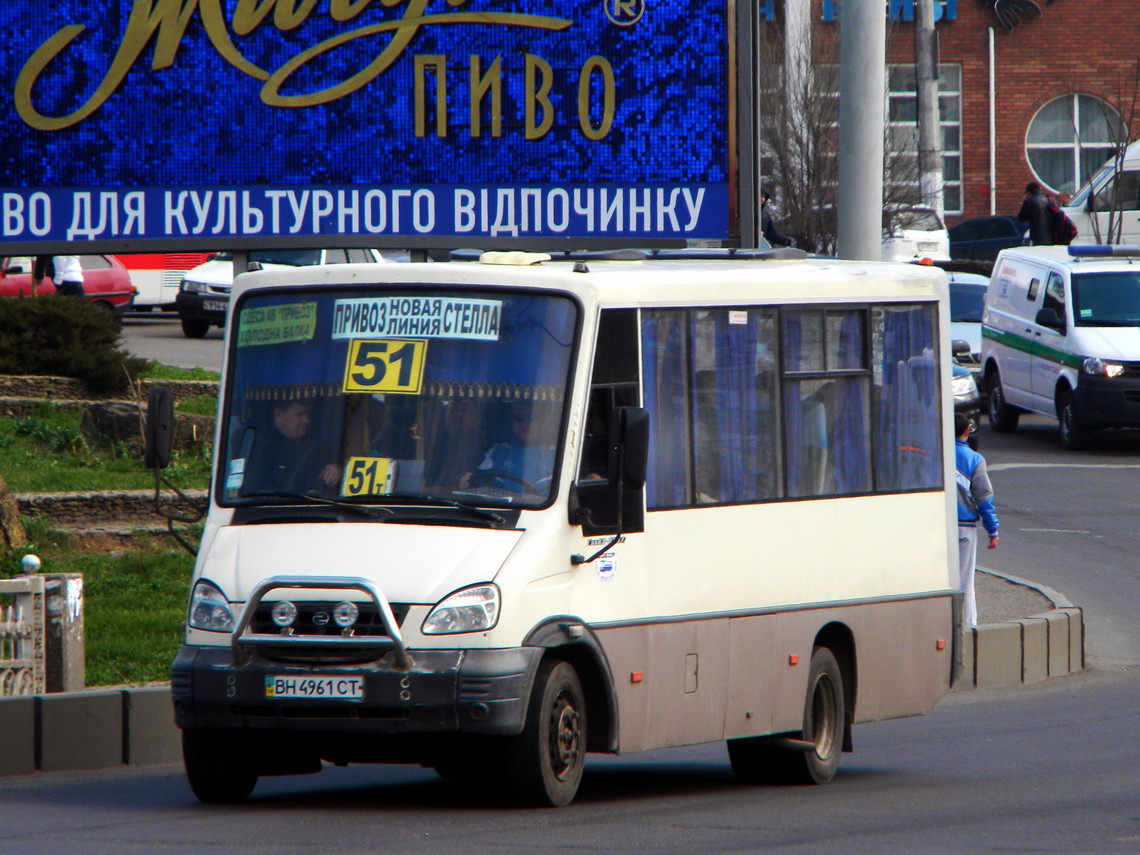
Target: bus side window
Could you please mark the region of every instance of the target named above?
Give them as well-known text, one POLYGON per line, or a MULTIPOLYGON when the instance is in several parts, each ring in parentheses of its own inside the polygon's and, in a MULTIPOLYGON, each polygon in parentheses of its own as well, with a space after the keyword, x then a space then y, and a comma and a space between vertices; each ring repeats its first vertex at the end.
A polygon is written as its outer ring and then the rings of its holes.
MULTIPOLYGON (((616 507, 607 499, 611 494, 611 486, 608 481, 609 468, 610 426, 615 408, 623 406, 640 406, 637 325, 636 310, 603 310, 600 319, 579 469, 579 491, 583 501, 592 508, 591 520, 582 527, 586 535, 616 532, 616 507)), ((625 491, 623 505, 623 532, 642 532, 644 523, 643 489, 625 491)))

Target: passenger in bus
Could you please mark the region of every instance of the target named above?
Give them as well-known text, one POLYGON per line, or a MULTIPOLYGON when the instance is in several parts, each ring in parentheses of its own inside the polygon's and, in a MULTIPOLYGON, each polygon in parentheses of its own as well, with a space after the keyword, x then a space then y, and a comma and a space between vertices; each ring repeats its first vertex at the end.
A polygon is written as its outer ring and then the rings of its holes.
POLYGON ((313 420, 312 406, 308 401, 276 402, 272 408, 272 426, 262 435, 255 438, 244 492, 248 494, 283 493, 287 494, 328 493, 340 482, 341 468, 338 464, 327 461, 311 434, 313 420))
POLYGON ((475 469, 483 459, 483 428, 482 405, 474 399, 465 397, 455 397, 441 401, 430 425, 428 437, 429 456, 427 468, 427 483, 437 488, 450 489, 461 483, 465 475, 475 469))

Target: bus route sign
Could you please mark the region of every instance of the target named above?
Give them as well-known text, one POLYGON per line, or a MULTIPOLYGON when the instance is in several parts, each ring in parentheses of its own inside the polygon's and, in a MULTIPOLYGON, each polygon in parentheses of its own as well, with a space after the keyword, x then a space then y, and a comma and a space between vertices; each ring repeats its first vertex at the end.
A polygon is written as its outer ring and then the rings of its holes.
POLYGON ((736 233, 731 196, 731 0, 311 0, 10 0, 0 5, 0 24, 9 45, 0 55, 0 103, 7 120, 0 148, 0 242, 29 252, 85 241, 89 251, 164 248, 253 248, 272 245, 471 246, 497 239, 724 241, 736 233))

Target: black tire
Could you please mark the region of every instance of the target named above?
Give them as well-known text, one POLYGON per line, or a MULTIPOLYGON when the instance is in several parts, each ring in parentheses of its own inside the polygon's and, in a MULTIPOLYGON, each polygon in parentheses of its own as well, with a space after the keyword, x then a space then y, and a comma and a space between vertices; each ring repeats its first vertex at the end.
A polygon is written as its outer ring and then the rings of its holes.
POLYGON ((1083 423, 1077 410, 1072 391, 1066 388, 1058 394, 1057 409, 1060 441, 1063 448, 1067 450, 1081 450, 1088 447, 1091 432, 1083 423))
POLYGON ((515 800, 524 806, 547 807, 561 807, 570 803, 578 791, 585 765, 587 726, 585 699, 579 678, 574 668, 569 663, 548 659, 539 666, 529 704, 523 733, 508 739, 507 768, 509 787, 515 800))
POLYGON ((254 789, 259 777, 248 737, 239 731, 200 729, 184 729, 182 733, 183 756, 185 769, 191 789, 201 802, 211 804, 230 804, 244 802, 254 789))
POLYGON ((842 673, 834 654, 827 647, 818 647, 812 655, 801 733, 788 736, 813 743, 815 747, 806 751, 781 745, 778 737, 758 737, 728 741, 728 749, 733 771, 742 782, 757 784, 825 784, 833 780, 839 765, 843 743, 846 713, 842 673))
POLYGON ((210 322, 202 320, 182 318, 181 323, 182 331, 186 337, 196 339, 204 338, 207 334, 210 328, 210 322))
POLYGON ((991 429, 996 432, 1003 433, 1013 432, 1017 428, 1021 411, 1010 405, 1005 401, 999 373, 995 370, 987 379, 987 392, 988 396, 987 409, 988 418, 991 429))

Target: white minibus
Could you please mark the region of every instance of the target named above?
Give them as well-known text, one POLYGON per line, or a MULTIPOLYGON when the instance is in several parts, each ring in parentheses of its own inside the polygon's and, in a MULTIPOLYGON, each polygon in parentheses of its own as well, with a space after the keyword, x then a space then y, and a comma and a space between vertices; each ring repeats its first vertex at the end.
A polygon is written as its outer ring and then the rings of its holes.
MULTIPOLYGON (((184 642, 173 666, 172 689, 190 785, 203 802, 243 801, 263 775, 317 772, 325 764, 414 762, 485 786, 493 782, 524 805, 566 805, 580 788, 586 756, 726 740, 733 770, 744 782, 828 782, 859 723, 924 713, 950 688, 955 671, 957 557, 946 279, 935 267, 811 259, 638 257, 558 259, 527 253, 486 254, 477 262, 335 266, 259 271, 237 277, 228 322, 211 499, 194 572, 184 642)), ((151 431, 153 462, 165 460, 165 415, 151 431)))

